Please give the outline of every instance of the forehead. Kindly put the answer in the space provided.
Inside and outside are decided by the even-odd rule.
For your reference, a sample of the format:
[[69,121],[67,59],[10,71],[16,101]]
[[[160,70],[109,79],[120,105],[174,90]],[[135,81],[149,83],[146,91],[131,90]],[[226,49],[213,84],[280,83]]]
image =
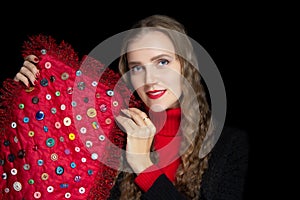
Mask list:
[[161,32],[157,31],[149,31],[151,32],[144,33],[133,40],[131,42],[128,46],[127,51],[127,52],[139,50],[144,49],[150,49],[168,52],[173,53],[175,52],[175,49],[173,44],[171,40],[168,36]]

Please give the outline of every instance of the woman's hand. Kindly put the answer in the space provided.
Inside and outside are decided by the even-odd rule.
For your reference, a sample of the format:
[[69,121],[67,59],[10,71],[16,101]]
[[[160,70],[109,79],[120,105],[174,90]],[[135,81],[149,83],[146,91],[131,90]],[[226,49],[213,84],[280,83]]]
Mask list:
[[150,153],[151,147],[156,130],[155,126],[145,113],[140,110],[136,108],[130,108],[127,110],[121,110],[127,117],[121,116],[117,116],[116,119],[119,124],[124,128],[127,134],[126,156],[128,164],[129,164],[136,174],[138,174],[153,164],[150,158]]
[[36,66],[35,63],[36,65],[39,61],[38,57],[34,55],[28,55],[24,60],[23,65],[20,70],[16,75],[14,78],[14,80],[18,82],[19,81],[23,82],[28,88],[30,85],[29,80],[33,86],[34,85],[35,85],[39,76],[39,71]]

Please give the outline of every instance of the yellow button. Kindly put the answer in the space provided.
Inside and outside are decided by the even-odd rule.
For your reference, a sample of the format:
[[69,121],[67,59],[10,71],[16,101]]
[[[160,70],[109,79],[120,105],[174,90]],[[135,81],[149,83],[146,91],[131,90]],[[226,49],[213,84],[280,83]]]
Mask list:
[[69,135],[69,139],[72,140],[76,139],[75,138],[75,134],[74,133],[70,133]]
[[50,176],[46,173],[43,173],[41,176],[42,181],[43,180],[47,180],[49,177]]
[[88,118],[89,117],[91,118],[96,117],[97,113],[95,108],[89,108],[87,111]]

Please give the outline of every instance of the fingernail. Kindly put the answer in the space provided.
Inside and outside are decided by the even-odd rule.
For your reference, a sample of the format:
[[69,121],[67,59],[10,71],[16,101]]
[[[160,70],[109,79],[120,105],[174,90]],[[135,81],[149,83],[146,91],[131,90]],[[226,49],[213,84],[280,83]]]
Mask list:
[[38,83],[38,81],[36,79],[33,84],[33,85],[37,85]]
[[38,78],[40,77],[40,73],[38,71],[35,75],[35,78],[39,79]]
[[40,60],[38,58],[34,58],[34,61],[37,62]]

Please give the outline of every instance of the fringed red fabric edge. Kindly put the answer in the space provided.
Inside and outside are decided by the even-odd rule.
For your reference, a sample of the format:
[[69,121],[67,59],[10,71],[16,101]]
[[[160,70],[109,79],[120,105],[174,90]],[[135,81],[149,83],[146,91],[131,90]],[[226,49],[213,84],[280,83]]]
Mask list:
[[51,36],[40,34],[37,35],[29,36],[29,40],[24,42],[23,46],[22,55],[24,58],[32,54],[36,56],[39,56],[43,54],[41,50],[46,50],[48,55],[53,55],[66,64],[72,67],[78,67],[79,61],[78,55],[74,50],[71,45],[64,41],[62,41],[59,43]]

